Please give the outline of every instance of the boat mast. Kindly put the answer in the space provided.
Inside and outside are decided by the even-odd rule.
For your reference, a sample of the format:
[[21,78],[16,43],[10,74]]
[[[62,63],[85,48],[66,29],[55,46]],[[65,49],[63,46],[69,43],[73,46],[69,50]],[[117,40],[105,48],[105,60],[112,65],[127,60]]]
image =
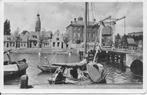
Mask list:
[[84,53],[87,54],[87,27],[88,15],[88,2],[85,2],[85,15],[84,28],[84,50],[85,48]]

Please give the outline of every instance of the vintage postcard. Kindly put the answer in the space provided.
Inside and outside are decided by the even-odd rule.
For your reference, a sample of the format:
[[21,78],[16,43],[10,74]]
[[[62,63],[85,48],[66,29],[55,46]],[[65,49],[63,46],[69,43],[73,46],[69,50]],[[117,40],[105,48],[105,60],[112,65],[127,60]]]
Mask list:
[[143,1],[131,2],[119,2],[115,1],[111,2],[85,1],[78,2],[58,1],[54,2],[44,1],[34,1],[29,0],[25,1],[3,1],[3,52],[3,67],[2,71],[3,81],[3,91],[5,92],[9,91],[16,92],[25,92],[26,88],[30,92],[49,92],[49,91],[57,93],[62,92],[62,93],[71,91],[75,93],[80,90],[86,93],[94,92],[100,93],[105,92],[105,90],[111,91],[118,92],[130,91],[131,88],[134,93],[138,91],[143,93],[144,85],[144,72],[143,55],[144,51],[143,47],[144,37],[143,13],[144,3]]

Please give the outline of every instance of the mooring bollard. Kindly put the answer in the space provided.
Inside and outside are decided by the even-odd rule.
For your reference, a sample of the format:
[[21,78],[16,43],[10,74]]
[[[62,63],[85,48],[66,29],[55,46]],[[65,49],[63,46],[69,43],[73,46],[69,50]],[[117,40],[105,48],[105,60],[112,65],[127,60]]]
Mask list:
[[29,80],[28,75],[24,74],[26,75],[22,75],[20,81],[20,88],[33,88],[33,86],[32,85],[28,85],[28,78]]
[[20,81],[20,88],[28,88],[28,75],[22,75]]

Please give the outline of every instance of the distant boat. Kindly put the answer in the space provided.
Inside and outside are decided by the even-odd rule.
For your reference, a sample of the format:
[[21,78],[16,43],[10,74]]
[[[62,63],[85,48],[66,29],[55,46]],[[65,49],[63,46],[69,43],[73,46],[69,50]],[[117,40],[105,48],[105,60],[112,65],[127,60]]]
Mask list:
[[17,61],[13,61],[11,60],[10,51],[5,51],[4,53],[4,57],[6,58],[3,58],[8,60],[4,61],[4,78],[5,80],[14,78],[15,77],[21,76],[22,75],[26,73],[26,69],[28,68],[28,64],[26,63],[26,59],[24,59]]
[[37,67],[43,72],[45,72],[54,73],[58,67],[56,66],[43,65],[38,65]]
[[55,55],[53,59],[52,57],[52,60],[49,62],[47,58],[45,56],[46,61],[47,59],[47,64],[39,65],[37,65],[37,68],[41,70],[43,72],[45,72],[54,73],[58,67],[57,66],[53,66],[51,63],[51,61],[55,58]]

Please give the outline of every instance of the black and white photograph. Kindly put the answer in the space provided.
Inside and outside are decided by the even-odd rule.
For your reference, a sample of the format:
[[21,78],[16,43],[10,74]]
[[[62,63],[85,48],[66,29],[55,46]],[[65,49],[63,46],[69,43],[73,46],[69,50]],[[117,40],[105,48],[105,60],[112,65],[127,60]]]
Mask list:
[[4,89],[72,89],[143,89],[143,80],[144,76],[143,69],[143,26],[143,2],[4,2],[4,6],[3,35],[4,36],[3,43],[3,81]]

